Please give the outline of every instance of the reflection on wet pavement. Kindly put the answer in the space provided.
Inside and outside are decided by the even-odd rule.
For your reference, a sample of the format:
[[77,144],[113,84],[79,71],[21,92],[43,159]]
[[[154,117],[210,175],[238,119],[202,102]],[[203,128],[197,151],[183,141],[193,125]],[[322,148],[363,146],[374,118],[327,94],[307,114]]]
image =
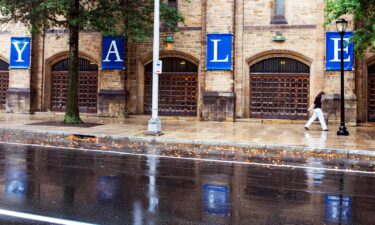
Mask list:
[[[80,151],[72,151],[0,144],[0,204],[3,209],[69,220],[98,224],[238,224],[372,224],[375,220],[373,209],[375,205],[374,174],[347,173],[327,171],[318,167],[324,167],[325,162],[320,159],[309,158],[306,169],[292,169],[194,160],[170,159],[151,156],[105,154]],[[13,220],[3,215],[0,220],[8,224]],[[20,219],[14,219],[15,224],[21,224]]]
[[[329,150],[313,151],[297,150],[286,150],[282,148],[272,149],[262,149],[241,147],[229,146],[211,146],[195,144],[177,144],[159,143],[133,142],[120,139],[104,138],[100,138],[89,136],[77,135],[63,136],[47,134],[37,134],[21,133],[8,131],[0,135],[0,142],[10,143],[29,144],[46,147],[55,146],[65,148],[66,150],[77,149],[84,151],[92,150],[95,151],[128,153],[132,154],[149,155],[159,155],[168,157],[185,158],[241,162],[252,164],[286,165],[297,166],[315,166],[308,161],[311,159],[320,159],[323,163],[317,165],[332,169],[340,169],[354,171],[365,171],[375,173],[375,156],[363,154],[351,154],[348,152]],[[311,142],[318,142],[307,133],[304,137]],[[327,139],[326,132],[322,132],[321,139]]]
[[[197,118],[187,118],[163,117],[163,131],[164,135],[156,138],[151,138],[144,134],[147,129],[148,116],[132,116],[125,118],[108,118],[88,116],[81,117],[87,124],[92,123],[104,124],[88,128],[82,127],[48,126],[39,124],[42,123],[60,123],[63,119],[63,114],[45,113],[30,115],[9,114],[0,112],[0,132],[12,131],[45,134],[47,133],[55,135],[70,134],[81,134],[99,137],[112,137],[124,140],[143,141],[164,143],[168,142],[181,143],[197,143],[251,146],[258,148],[272,148],[280,146],[286,148],[308,148],[324,150],[335,149],[347,150],[350,152],[360,151],[375,156],[375,125],[372,123],[359,127],[348,127],[350,135],[345,137],[337,136],[336,132],[339,126],[338,124],[329,124],[330,132],[322,132],[319,124],[313,125],[308,132],[303,127],[304,121],[292,120],[285,124],[280,120],[257,120],[258,122],[252,120],[242,119],[237,120],[242,122],[230,122],[198,121]],[[326,134],[326,139],[321,137]]]

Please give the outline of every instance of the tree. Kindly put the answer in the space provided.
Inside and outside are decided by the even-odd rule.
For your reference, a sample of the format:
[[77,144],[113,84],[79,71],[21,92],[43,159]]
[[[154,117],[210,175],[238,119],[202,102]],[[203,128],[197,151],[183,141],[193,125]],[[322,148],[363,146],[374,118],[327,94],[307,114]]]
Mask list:
[[[79,63],[78,59],[79,39],[79,32],[84,29],[92,29],[110,35],[124,35],[129,42],[135,41],[140,42],[147,40],[152,35],[153,21],[153,0],[16,0],[0,0],[0,13],[3,17],[0,19],[0,23],[20,22],[29,27],[32,33],[41,33],[50,28],[59,27],[67,28],[69,31],[69,69],[67,105],[64,119],[64,123],[83,123],[79,116],[78,95],[78,81]],[[177,23],[183,21],[182,16],[173,9],[162,3],[161,6],[161,16],[166,26],[177,28]]]
[[361,56],[366,50],[375,51],[375,0],[327,0],[325,10],[325,25],[329,24],[340,17],[344,15],[349,14],[353,15],[355,31],[352,40],[350,40],[354,42],[356,52]]

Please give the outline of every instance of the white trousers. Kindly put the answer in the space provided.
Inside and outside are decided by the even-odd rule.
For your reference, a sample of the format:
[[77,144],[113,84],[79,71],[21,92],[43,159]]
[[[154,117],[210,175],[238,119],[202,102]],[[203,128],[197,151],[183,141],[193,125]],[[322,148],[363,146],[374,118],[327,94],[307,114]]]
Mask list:
[[325,122],[323,113],[321,109],[320,108],[316,108],[315,110],[314,108],[313,114],[306,124],[305,123],[305,127],[309,128],[308,127],[317,119],[315,118],[318,118],[323,130],[327,129],[327,126]]

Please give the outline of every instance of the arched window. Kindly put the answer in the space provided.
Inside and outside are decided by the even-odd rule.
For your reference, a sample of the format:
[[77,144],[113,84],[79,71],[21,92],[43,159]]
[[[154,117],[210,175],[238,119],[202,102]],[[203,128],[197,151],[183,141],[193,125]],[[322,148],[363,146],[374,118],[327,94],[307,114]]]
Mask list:
[[250,67],[250,116],[253,118],[276,119],[306,119],[307,111],[309,99],[310,67],[303,63],[294,59],[285,57],[275,57],[262,60],[251,66]]
[[168,0],[168,6],[177,10],[177,0]]
[[[168,7],[169,7],[177,11],[178,11],[178,5],[177,0],[168,0],[166,3]],[[164,23],[164,21],[161,22],[160,31],[163,32],[175,32],[175,30],[168,26]]]
[[6,62],[0,59],[0,109],[5,109],[6,99],[6,91],[8,90],[9,82],[9,64]]
[[375,63],[368,68],[368,121],[371,122],[375,122]]
[[287,24],[287,22],[285,16],[285,0],[274,0],[274,12],[272,14],[273,16],[271,20],[271,24]]
[[[162,72],[159,76],[159,115],[176,116],[197,116],[198,83],[198,66],[187,60],[175,57],[168,57],[160,59],[163,61],[163,67]],[[145,74],[144,105],[144,110],[145,114],[151,114],[152,106],[152,62],[151,62],[145,66]]]
[[[95,63],[83,58],[79,58],[79,71],[78,86],[79,104],[79,108],[80,112],[97,113],[97,101],[98,79],[98,67]],[[68,84],[68,69],[69,59],[64,59],[52,65],[52,75],[51,84],[52,92],[51,101],[52,111],[65,111],[66,107],[67,100]]]

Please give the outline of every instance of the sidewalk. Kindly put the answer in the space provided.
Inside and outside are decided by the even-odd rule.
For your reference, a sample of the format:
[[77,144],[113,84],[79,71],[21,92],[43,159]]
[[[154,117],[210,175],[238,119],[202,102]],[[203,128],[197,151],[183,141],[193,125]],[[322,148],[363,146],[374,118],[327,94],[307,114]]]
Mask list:
[[102,138],[122,139],[131,141],[142,142],[215,145],[255,148],[277,150],[314,150],[323,151],[332,150],[350,154],[363,154],[371,156],[375,156],[375,127],[348,127],[351,136],[336,136],[337,125],[332,125],[329,132],[322,132],[318,123],[311,126],[311,130],[307,131],[303,128],[303,124],[273,124],[242,122],[224,122],[198,121],[190,118],[185,120],[180,118],[168,117],[162,117],[162,128],[164,135],[158,137],[148,136],[144,134],[147,129],[148,116],[135,116],[120,119],[85,116],[81,116],[85,123],[98,123],[103,125],[88,128],[78,127],[50,126],[42,125],[28,125],[28,124],[46,121],[62,121],[63,114],[55,115],[51,113],[41,113],[34,115],[8,114],[2,112],[0,115],[0,130],[4,131],[21,131],[29,133],[43,133],[65,135],[69,135],[73,134],[94,136]]

